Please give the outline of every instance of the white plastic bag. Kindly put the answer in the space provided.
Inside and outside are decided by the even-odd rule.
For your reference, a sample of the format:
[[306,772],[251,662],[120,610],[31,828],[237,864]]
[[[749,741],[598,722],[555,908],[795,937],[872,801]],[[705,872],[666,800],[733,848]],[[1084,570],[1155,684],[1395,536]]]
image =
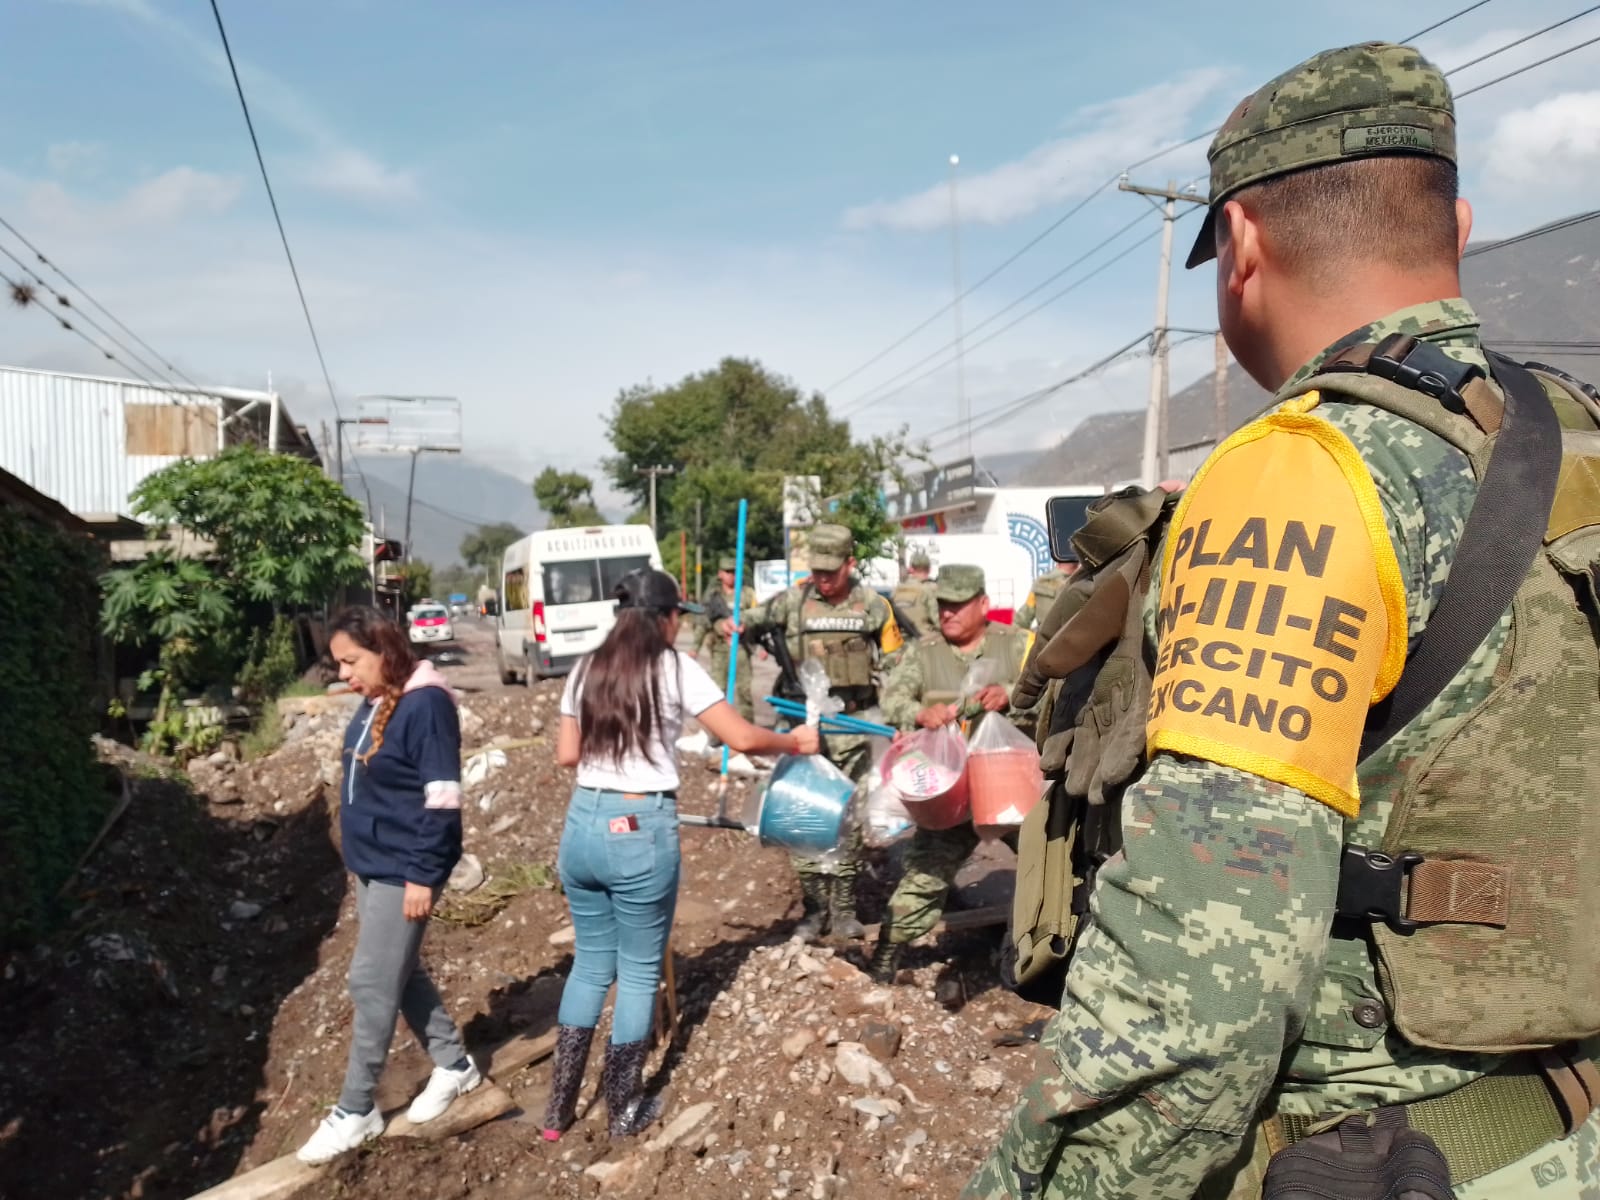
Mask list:
[[864,793],[862,828],[864,840],[869,847],[880,848],[885,847],[911,830],[913,823],[897,789],[885,780],[882,768],[885,759],[881,758],[869,772],[863,783]]
[[1019,825],[1043,793],[1043,779],[1039,754],[1033,742],[1001,714],[991,713],[984,718],[969,746],[968,777],[973,823],[981,837],[995,837]]

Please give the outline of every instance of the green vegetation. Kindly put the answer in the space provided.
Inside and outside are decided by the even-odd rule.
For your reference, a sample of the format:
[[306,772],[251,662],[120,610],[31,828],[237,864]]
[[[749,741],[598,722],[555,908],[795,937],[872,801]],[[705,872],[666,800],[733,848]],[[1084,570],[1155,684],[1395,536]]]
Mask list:
[[549,517],[548,528],[552,529],[591,526],[605,524],[605,519],[595,504],[592,493],[593,483],[589,477],[579,472],[561,472],[552,467],[546,467],[534,481],[532,487],[536,498]]
[[470,927],[480,926],[494,919],[512,898],[530,891],[552,889],[559,887],[558,874],[552,866],[540,863],[511,863],[493,867],[488,882],[474,892],[463,895],[449,893],[434,914],[437,919]]
[[31,940],[46,928],[55,914],[55,898],[109,811],[111,801],[89,740],[95,731],[97,579],[102,563],[95,544],[12,508],[0,507],[0,608],[12,617],[0,632],[0,693],[6,697],[6,718],[0,722],[0,761],[5,764],[5,784],[0,789],[0,949],[8,950]]
[[493,579],[498,577],[500,564],[505,548],[525,535],[523,531],[511,523],[501,522],[480,526],[463,538],[459,551],[464,563]]

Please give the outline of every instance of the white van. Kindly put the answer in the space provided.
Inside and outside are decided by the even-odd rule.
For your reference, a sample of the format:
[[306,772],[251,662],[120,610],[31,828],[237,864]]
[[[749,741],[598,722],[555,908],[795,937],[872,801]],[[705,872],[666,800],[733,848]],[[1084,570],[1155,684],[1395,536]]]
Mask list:
[[597,649],[614,623],[615,601],[610,598],[617,581],[630,571],[647,566],[661,569],[661,560],[655,537],[645,524],[536,531],[507,548],[502,558],[500,595],[502,603],[496,620],[501,681],[513,684],[519,677],[531,686],[539,678],[566,675],[580,657]]

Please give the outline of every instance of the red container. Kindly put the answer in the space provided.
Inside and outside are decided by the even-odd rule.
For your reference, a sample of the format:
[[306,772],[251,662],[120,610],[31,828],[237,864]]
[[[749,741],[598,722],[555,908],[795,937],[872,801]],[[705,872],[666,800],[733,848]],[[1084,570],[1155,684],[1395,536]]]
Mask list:
[[921,828],[939,830],[955,827],[967,821],[970,815],[965,746],[959,736],[931,738],[919,734],[900,740],[887,751],[879,767],[884,780],[895,788],[912,820]]
[[1043,779],[1038,751],[1029,746],[983,751],[974,750],[968,757],[966,776],[970,793],[971,818],[981,836],[994,837],[1020,825],[1023,819],[1040,798],[1043,788]]

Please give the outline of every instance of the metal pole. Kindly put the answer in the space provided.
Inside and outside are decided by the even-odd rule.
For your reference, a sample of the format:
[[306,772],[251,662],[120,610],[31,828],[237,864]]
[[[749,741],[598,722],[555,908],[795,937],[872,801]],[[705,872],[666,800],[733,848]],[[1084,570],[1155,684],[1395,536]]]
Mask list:
[[703,585],[702,564],[703,551],[702,516],[702,500],[697,498],[695,504],[695,547],[696,551],[695,570],[695,597],[697,601],[702,594]]
[[950,170],[949,181],[953,294],[953,308],[956,338],[957,420],[965,429],[966,454],[970,457],[972,453],[971,424],[970,413],[964,387],[964,335],[961,302],[962,294],[959,237],[959,212],[957,186],[959,155],[952,154],[949,159]]
[[683,595],[687,598],[689,597],[688,584],[687,543],[687,531],[680,528],[680,577]]
[[[1148,404],[1142,464],[1142,481],[1145,487],[1152,487],[1165,476],[1167,453],[1166,424],[1166,372],[1168,352],[1167,325],[1175,202],[1169,194],[1163,207],[1163,233],[1155,321],[1152,344],[1152,370],[1150,395]],[[1169,180],[1168,191],[1172,190],[1174,182]]]
[[411,454],[412,460],[410,468],[407,496],[404,541],[404,560],[409,564],[412,554],[411,537],[412,500],[414,492],[414,483],[419,450],[413,450]]
[[[739,504],[736,546],[735,589],[732,604],[732,619],[734,630],[730,644],[730,653],[725,695],[728,703],[732,705],[735,701],[740,635],[738,629],[742,619],[742,590],[748,505],[748,499],[741,499]],[[724,742],[721,758],[721,774],[724,784],[727,778],[730,756],[729,747]]]

